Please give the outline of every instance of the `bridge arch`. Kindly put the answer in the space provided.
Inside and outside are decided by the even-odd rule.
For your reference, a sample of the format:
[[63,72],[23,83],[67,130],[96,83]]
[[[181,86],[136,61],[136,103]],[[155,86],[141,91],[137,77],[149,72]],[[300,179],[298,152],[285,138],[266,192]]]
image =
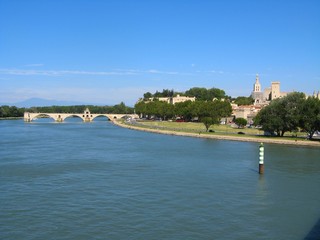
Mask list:
[[56,118],[55,117],[50,115],[51,114],[44,113],[41,113],[37,114],[31,117],[30,120],[31,121],[37,120],[39,118],[49,118],[54,120],[55,122],[56,120]]
[[99,117],[103,117],[107,118],[107,121],[110,121],[111,120],[109,116],[105,114],[94,114],[92,117],[91,121],[95,121],[93,120]]
[[72,118],[74,117],[79,118],[83,121],[85,121],[85,117],[81,117],[83,116],[80,114],[70,114],[61,119],[64,121],[65,119]]

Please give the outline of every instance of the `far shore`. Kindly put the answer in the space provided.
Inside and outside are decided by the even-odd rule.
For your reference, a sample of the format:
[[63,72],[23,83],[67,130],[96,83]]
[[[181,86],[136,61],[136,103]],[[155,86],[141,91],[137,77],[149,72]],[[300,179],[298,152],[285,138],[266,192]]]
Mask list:
[[0,118],[0,120],[14,120],[23,119],[23,117],[3,117],[5,118]]
[[301,146],[320,147],[320,141],[312,141],[296,138],[298,139],[287,140],[289,139],[274,138],[262,136],[256,136],[254,137],[246,136],[226,135],[206,133],[201,132],[197,133],[186,132],[169,130],[155,129],[144,127],[135,126],[131,124],[127,124],[123,122],[118,120],[114,120],[113,123],[118,126],[130,129],[148,132],[161,134],[190,137],[201,138],[213,139],[222,140],[236,141],[251,142],[264,143],[277,144],[288,145]]

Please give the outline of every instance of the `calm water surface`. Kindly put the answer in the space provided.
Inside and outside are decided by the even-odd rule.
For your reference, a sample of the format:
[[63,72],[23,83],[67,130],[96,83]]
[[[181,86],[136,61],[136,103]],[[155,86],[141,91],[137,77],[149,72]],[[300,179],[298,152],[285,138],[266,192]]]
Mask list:
[[257,173],[258,165],[258,144],[228,141],[223,141],[170,136],[147,133],[120,128],[102,118],[92,123],[84,123],[71,119],[67,122],[58,124],[50,122],[47,119],[32,123],[25,123],[21,120],[11,121],[0,121],[0,239],[305,239],[312,229],[320,219],[320,149],[271,145],[265,145],[265,173],[262,177]]

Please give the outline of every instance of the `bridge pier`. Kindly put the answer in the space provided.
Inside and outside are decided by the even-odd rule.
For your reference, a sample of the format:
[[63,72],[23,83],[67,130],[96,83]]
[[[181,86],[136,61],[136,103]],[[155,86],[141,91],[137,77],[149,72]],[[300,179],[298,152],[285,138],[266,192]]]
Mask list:
[[86,117],[84,120],[84,122],[91,122],[93,120],[89,117]]
[[54,121],[59,122],[63,122],[65,120],[60,116],[62,115],[58,115],[58,118]]
[[24,115],[24,122],[31,122],[30,112],[29,114],[29,112],[25,112]]

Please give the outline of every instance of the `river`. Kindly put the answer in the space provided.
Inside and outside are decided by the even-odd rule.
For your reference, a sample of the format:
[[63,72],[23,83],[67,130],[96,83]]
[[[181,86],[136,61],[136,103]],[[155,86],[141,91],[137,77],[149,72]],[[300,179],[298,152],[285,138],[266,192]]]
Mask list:
[[0,233],[1,239],[171,239],[304,239],[315,237],[315,231],[320,230],[320,149],[269,144],[265,144],[265,174],[258,175],[258,144],[254,143],[214,140],[156,134],[120,128],[102,117],[91,123],[83,123],[77,120],[71,119],[64,123],[54,123],[47,119],[43,119],[30,123],[25,123],[21,120],[0,121]]

